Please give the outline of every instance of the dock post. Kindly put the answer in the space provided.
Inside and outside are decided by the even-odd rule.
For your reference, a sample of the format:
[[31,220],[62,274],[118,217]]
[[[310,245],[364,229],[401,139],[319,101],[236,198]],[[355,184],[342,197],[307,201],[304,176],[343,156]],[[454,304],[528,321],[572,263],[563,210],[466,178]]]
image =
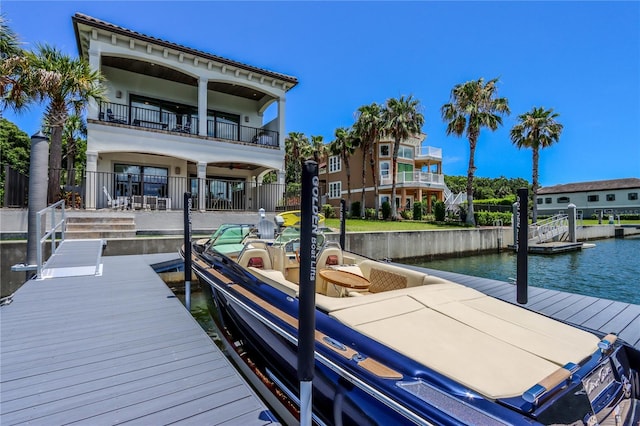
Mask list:
[[577,243],[577,231],[576,208],[576,204],[568,204],[568,224],[569,240],[573,243]]
[[302,168],[301,191],[300,249],[299,316],[297,374],[300,385],[300,425],[311,426],[312,422],[312,393],[315,364],[315,296],[316,264],[317,254],[320,248],[317,241],[318,229],[319,200],[320,196],[318,173],[318,164],[314,161],[305,161]]
[[184,259],[185,263],[184,268],[185,294],[185,304],[186,308],[190,313],[191,302],[190,304],[191,282],[191,276],[192,272],[191,267],[192,263],[191,250],[191,215],[190,215],[192,203],[191,193],[185,191],[184,196]]
[[524,304],[528,303],[528,218],[528,188],[522,188],[517,190],[518,208],[518,214],[516,218],[517,226],[517,239],[515,239],[517,255],[517,262],[516,299],[519,304]]
[[[38,235],[42,235],[42,230],[39,226],[38,216],[38,212],[47,207],[48,169],[48,163],[49,149],[47,137],[39,130],[37,133],[31,136],[31,157],[29,175],[28,214],[28,229],[27,252],[26,264],[30,266],[38,264],[38,247],[42,245],[38,239]],[[26,279],[29,280],[34,274],[33,270],[26,271]]]
[[345,250],[346,238],[346,202],[343,198],[340,201],[340,245],[342,250]]

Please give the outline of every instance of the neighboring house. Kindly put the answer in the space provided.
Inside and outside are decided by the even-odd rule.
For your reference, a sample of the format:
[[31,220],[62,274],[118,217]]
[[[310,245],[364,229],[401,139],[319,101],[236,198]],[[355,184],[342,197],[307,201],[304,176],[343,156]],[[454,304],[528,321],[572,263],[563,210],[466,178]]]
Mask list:
[[538,189],[537,204],[538,214],[549,215],[567,211],[567,206],[572,203],[576,206],[578,214],[582,213],[583,218],[588,218],[593,215],[606,214],[640,214],[640,179],[634,178],[564,184]]
[[[442,171],[442,149],[421,145],[427,135],[422,134],[402,142],[399,150],[397,166],[396,195],[396,204],[399,210],[412,209],[414,202],[426,200],[430,212],[432,196],[439,200],[444,201],[446,188]],[[391,202],[392,180],[392,167],[393,141],[389,139],[382,139],[375,148],[374,157],[376,162],[377,180],[379,192],[379,207],[384,201]],[[325,175],[327,183],[327,202],[334,206],[338,207],[341,198],[348,199],[346,168],[340,156],[329,156]],[[362,196],[362,163],[363,151],[358,147],[355,152],[349,159],[351,175],[351,202],[361,202]],[[370,208],[375,206],[373,180],[369,160],[367,155],[366,169],[365,207]]]
[[[182,209],[184,192],[192,192],[194,207],[198,209],[274,209],[277,196],[274,191],[267,200],[260,187],[263,175],[272,170],[278,171],[279,184],[284,184],[284,136],[286,93],[299,82],[297,78],[241,63],[146,35],[82,14],[75,14],[72,19],[80,56],[88,61],[93,69],[99,69],[106,78],[108,102],[91,103],[88,111],[86,209],[106,207],[107,195],[134,203],[135,207]],[[265,110],[274,103],[275,119],[263,123]]]

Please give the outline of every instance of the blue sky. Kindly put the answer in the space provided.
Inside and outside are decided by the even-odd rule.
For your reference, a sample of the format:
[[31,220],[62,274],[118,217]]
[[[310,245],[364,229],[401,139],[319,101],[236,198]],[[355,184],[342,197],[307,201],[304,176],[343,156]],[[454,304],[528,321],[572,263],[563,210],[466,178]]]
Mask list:
[[[420,101],[425,119],[423,130],[428,136],[427,145],[443,148],[443,172],[448,175],[466,175],[468,160],[468,140],[447,135],[439,108],[448,101],[453,85],[482,77],[500,79],[499,95],[508,98],[512,113],[497,132],[482,130],[476,154],[476,177],[522,177],[531,181],[531,151],[516,149],[508,137],[518,115],[540,106],[554,109],[565,128],[559,143],[541,152],[540,181],[542,185],[640,176],[640,2],[363,2],[229,2],[127,1],[46,2],[2,0],[2,12],[28,49],[40,42],[47,42],[76,57],[77,51],[71,20],[73,13],[80,12],[149,35],[263,68],[297,77],[300,83],[288,92],[286,132],[297,131],[331,140],[337,127],[352,125],[357,107],[410,93]],[[36,107],[18,116],[7,110],[3,115],[31,135],[38,129],[42,110]]]

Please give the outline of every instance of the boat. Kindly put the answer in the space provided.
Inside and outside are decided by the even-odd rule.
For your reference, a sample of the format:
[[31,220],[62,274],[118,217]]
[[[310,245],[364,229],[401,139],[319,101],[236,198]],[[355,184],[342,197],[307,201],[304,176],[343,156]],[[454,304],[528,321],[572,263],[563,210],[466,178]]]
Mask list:
[[[315,294],[315,354],[312,415],[315,425],[389,425],[393,424],[470,425],[638,425],[640,421],[640,352],[616,337],[582,329],[493,298],[468,287],[412,269],[352,253],[319,235],[317,243]],[[247,238],[238,256],[229,256],[210,245],[192,251],[192,268],[199,278],[228,351],[285,424],[296,424],[300,415],[300,392],[296,373],[300,294],[300,235],[296,228],[288,228],[274,240]]]
[[[276,215],[274,219],[279,226],[284,227],[299,227],[301,220],[301,210],[294,210],[280,213]],[[318,219],[319,225],[322,229],[325,225],[325,217],[322,213],[318,213]]]

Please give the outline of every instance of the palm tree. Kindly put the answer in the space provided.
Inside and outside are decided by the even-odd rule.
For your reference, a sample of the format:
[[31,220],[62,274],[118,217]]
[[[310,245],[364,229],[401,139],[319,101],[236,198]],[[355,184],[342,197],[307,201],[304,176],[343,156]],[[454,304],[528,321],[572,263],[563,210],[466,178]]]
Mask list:
[[301,175],[301,160],[307,157],[309,150],[309,142],[307,137],[302,132],[290,132],[288,136],[285,139],[285,159],[286,179],[287,183],[296,182],[300,183]]
[[510,136],[513,143],[519,148],[531,148],[533,153],[532,170],[533,214],[532,220],[535,224],[537,220],[537,199],[539,150],[547,147],[559,141],[559,138],[563,129],[563,125],[555,121],[559,114],[553,112],[553,109],[545,110],[544,107],[533,107],[531,111],[518,116],[518,123],[511,129]]
[[356,121],[354,125],[354,133],[360,140],[360,145],[362,152],[362,189],[361,212],[363,218],[366,210],[365,203],[366,173],[366,160],[368,156],[373,180],[374,192],[374,206],[377,213],[379,207],[377,177],[375,168],[376,164],[374,153],[382,133],[382,108],[375,102],[369,105],[362,106],[358,109]]
[[49,101],[45,111],[45,118],[48,126],[51,130],[51,138],[49,168],[49,183],[48,194],[49,202],[55,202],[59,195],[60,176],[62,157],[62,135],[64,126],[71,110],[76,115],[81,115],[89,100],[93,99],[99,101],[104,99],[105,88],[103,84],[104,78],[98,70],[92,70],[87,62],[81,59],[73,59],[56,48],[48,45],[39,45],[30,65],[36,77],[37,83],[34,87],[37,100]]
[[34,75],[30,66],[30,61],[33,57],[33,55],[21,49],[18,37],[8,25],[4,17],[0,14],[0,95],[2,102],[0,109],[1,110],[11,107],[17,111],[24,109],[27,105],[35,100],[35,94],[33,90],[35,86]]
[[311,136],[311,143],[310,143],[312,151],[314,161],[319,165],[325,158],[329,150],[327,146],[323,140],[323,136]]
[[481,128],[486,127],[494,132],[502,122],[501,115],[510,113],[507,98],[497,98],[497,78],[484,83],[484,78],[456,85],[451,91],[450,102],[442,106],[441,111],[443,120],[447,122],[447,135],[453,134],[459,137],[466,133],[470,147],[470,151],[467,180],[467,197],[468,209],[466,221],[470,225],[475,226],[473,203],[473,181],[476,168],[474,162],[475,151]]
[[340,156],[345,166],[347,178],[347,190],[348,192],[347,209],[350,210],[351,204],[351,175],[349,159],[354,152],[356,147],[354,143],[354,135],[347,128],[342,127],[335,129],[335,139],[330,143],[329,148],[330,154]]
[[423,114],[419,112],[420,105],[419,101],[411,96],[406,98],[402,96],[398,99],[392,98],[386,101],[386,105],[382,113],[383,128],[384,134],[393,138],[394,142],[393,146],[392,169],[392,197],[391,201],[393,218],[397,218],[396,193],[397,169],[397,160],[399,152],[399,148],[402,141],[406,140],[411,136],[420,133],[422,127],[424,123],[424,118]]
[[[72,115],[68,117],[63,130],[63,142],[66,160],[67,178],[67,184],[71,186],[75,186],[76,164],[76,156],[86,150],[86,143],[87,127],[82,117],[76,115]],[[80,148],[84,145],[84,149]]]

